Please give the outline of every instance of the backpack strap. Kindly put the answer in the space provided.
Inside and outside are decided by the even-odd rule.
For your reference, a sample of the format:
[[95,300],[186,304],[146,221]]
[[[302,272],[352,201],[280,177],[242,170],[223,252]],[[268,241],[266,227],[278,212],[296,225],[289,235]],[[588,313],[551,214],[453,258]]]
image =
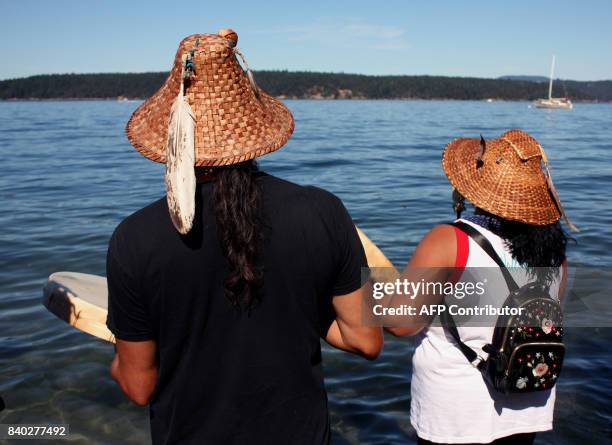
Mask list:
[[457,327],[453,318],[446,310],[439,315],[443,325],[443,326],[451,335],[456,342],[460,350],[473,367],[482,370],[485,362],[484,358],[481,356],[469,346],[461,340]]
[[501,259],[490,242],[482,233],[472,226],[461,221],[457,221],[449,224],[467,233],[466,234],[476,242],[499,267],[509,289],[512,292],[520,288]]
[[[495,250],[488,239],[472,226],[461,221],[457,221],[450,224],[467,234],[471,238],[492,258],[499,267],[510,291],[511,292],[519,288],[516,282]],[[456,324],[452,316],[446,311],[440,315],[443,325],[452,336],[460,350],[473,367],[483,371],[485,361],[483,357],[461,340]]]

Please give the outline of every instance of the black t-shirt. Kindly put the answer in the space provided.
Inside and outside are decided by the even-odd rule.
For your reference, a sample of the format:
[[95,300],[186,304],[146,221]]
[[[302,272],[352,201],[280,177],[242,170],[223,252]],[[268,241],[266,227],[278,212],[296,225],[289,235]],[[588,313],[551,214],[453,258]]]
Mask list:
[[340,200],[332,194],[318,188],[301,186],[261,173],[258,178],[263,191],[264,238],[260,261],[265,272],[260,302],[249,311],[236,309],[224,295],[223,285],[227,272],[227,262],[222,252],[211,202],[212,183],[198,184],[196,222],[190,234],[182,237],[171,224],[165,197],[128,217],[118,226],[110,240],[107,261],[109,301],[108,326],[118,339],[132,341],[153,340],[157,341],[159,366],[157,384],[150,403],[152,444],[323,444],[329,442],[330,430],[321,361],[320,337],[326,333],[333,312],[331,296],[349,293],[361,287],[361,267],[367,267],[365,255],[351,218]]

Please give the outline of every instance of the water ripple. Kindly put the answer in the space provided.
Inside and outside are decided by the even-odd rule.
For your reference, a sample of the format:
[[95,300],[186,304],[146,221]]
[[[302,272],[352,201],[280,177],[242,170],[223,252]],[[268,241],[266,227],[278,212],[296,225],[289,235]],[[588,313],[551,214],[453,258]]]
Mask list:
[[[113,348],[59,322],[40,305],[41,288],[50,272],[64,269],[103,274],[107,241],[113,229],[122,218],[163,195],[163,166],[145,160],[128,144],[124,132],[125,122],[138,102],[30,102],[0,103],[0,154],[3,160],[0,194],[5,209],[0,216],[0,322],[0,391],[8,408],[0,414],[0,423],[70,422],[74,444],[141,444],[149,439],[147,411],[127,403],[107,372]],[[341,197],[357,222],[397,265],[404,265],[419,239],[435,224],[452,219],[449,185],[440,168],[442,147],[455,137],[494,137],[514,126],[531,132],[547,149],[559,190],[570,215],[581,229],[570,252],[570,262],[610,264],[612,258],[610,185],[612,181],[612,105],[577,105],[572,112],[549,112],[531,109],[523,102],[335,101],[288,101],[296,119],[296,132],[285,148],[260,160],[263,169],[295,182],[323,186]],[[411,356],[415,342],[387,337],[384,352],[376,362],[367,362],[324,346],[324,361],[335,444],[414,444],[414,432],[409,423]],[[563,377],[559,383],[555,432],[541,435],[538,443],[570,444],[604,442],[610,438],[612,377],[607,370],[612,359],[610,330],[568,330],[568,355]]]

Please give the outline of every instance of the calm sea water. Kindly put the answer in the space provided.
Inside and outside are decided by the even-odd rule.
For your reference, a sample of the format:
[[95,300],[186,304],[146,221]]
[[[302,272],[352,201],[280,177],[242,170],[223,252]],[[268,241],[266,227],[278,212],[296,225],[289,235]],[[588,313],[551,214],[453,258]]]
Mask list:
[[[70,423],[73,444],[138,444],[148,442],[148,412],[127,402],[108,374],[113,347],[70,328],[46,311],[40,302],[42,286],[50,272],[65,270],[104,274],[106,245],[113,228],[127,215],[163,195],[162,167],[142,158],[128,143],[122,130],[137,102],[0,102],[0,194],[3,210],[0,214],[0,393],[8,406],[0,415],[0,423]],[[264,170],[301,184],[316,184],[341,196],[359,226],[383,249],[397,266],[403,267],[419,239],[437,222],[451,220],[450,189],[440,167],[442,147],[456,136],[493,138],[508,128],[519,127],[532,133],[547,149],[559,191],[574,222],[582,229],[569,251],[569,261],[601,266],[612,264],[610,228],[612,223],[612,105],[577,105],[573,111],[532,110],[527,103],[404,101],[289,101],[296,118],[296,133],[285,148],[260,160]],[[414,444],[414,432],[409,423],[411,357],[415,343],[388,337],[381,357],[373,364],[325,347],[324,358],[334,438],[336,444]],[[568,355],[563,375],[559,382],[554,432],[539,435],[538,443],[563,444],[608,443],[612,438],[612,329],[569,329],[567,333]]]

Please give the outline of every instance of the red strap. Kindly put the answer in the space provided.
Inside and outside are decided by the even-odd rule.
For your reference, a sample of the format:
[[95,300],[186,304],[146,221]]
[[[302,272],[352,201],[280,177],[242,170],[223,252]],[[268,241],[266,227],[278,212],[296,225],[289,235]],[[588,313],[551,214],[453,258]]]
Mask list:
[[456,248],[455,269],[449,281],[455,283],[459,280],[466,266],[468,260],[469,254],[469,238],[467,234],[458,228],[454,226],[455,232],[456,244]]
[[566,276],[567,270],[567,259],[566,257],[563,261],[562,266],[563,276]]

